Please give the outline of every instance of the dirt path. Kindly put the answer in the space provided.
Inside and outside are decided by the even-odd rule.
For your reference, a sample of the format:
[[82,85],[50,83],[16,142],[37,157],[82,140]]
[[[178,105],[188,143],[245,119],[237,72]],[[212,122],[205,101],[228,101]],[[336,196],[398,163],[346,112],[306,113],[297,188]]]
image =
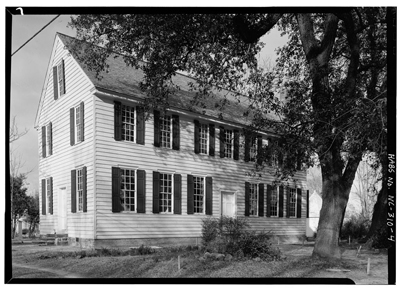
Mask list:
[[60,270],[58,270],[46,268],[36,266],[19,264],[17,263],[12,263],[13,270],[13,274],[14,273],[18,275],[15,275],[16,278],[44,278],[42,277],[49,278],[85,278],[82,276],[74,273],[70,273]]

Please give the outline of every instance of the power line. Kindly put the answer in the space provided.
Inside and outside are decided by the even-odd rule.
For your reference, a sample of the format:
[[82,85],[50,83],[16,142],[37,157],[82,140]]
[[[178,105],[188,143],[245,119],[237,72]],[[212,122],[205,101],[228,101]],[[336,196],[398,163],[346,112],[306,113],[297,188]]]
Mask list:
[[57,15],[55,18],[54,18],[47,24],[34,35],[29,39],[21,46],[13,53],[12,53],[11,57],[12,56],[17,52],[23,47],[37,35],[49,25],[57,18],[62,14]]

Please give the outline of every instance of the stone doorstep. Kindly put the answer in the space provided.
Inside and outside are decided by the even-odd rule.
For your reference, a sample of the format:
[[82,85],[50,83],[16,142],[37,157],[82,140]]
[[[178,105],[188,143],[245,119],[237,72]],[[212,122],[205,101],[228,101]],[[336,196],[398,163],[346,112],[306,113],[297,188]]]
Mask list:
[[[163,247],[155,246],[147,246],[148,248],[155,249],[160,249]],[[137,247],[129,247],[129,249],[137,249],[141,247],[139,246],[135,246]]]

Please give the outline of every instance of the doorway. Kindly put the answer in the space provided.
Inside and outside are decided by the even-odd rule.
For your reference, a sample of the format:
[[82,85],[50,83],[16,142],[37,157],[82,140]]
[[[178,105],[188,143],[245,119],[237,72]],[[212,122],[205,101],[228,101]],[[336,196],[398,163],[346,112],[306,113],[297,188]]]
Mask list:
[[235,196],[235,192],[223,191],[221,191],[221,195],[222,203],[221,201],[222,206],[221,213],[222,216],[234,217],[236,214],[236,207]]
[[58,200],[58,224],[57,233],[58,233],[62,234],[67,233],[67,202],[66,198],[67,196],[65,187],[59,189]]

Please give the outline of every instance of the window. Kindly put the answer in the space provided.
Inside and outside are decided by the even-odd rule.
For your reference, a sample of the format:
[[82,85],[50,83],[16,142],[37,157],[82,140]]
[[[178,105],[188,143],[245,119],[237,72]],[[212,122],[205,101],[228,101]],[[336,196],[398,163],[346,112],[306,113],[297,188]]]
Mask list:
[[135,138],[135,112],[134,107],[126,106],[128,105],[122,105],[122,127],[121,136],[122,140],[124,140],[134,142]]
[[270,216],[273,217],[278,217],[278,202],[279,200],[278,189],[277,187],[273,187],[271,190],[270,207]]
[[52,124],[51,122],[45,126],[42,127],[42,157],[44,158],[48,156],[52,155]]
[[249,191],[249,212],[250,216],[258,216],[258,184],[250,184]]
[[64,72],[64,64],[62,61],[57,67],[58,84],[59,92],[60,96],[61,96],[65,94],[65,82],[64,77],[65,79]]
[[166,174],[160,173],[160,182],[159,203],[159,212],[162,213],[172,213],[173,210],[172,205],[172,194],[173,190],[172,185],[172,174]]
[[47,148],[46,153],[47,151],[49,156],[50,155],[52,154],[52,126],[50,122],[47,126],[47,132],[46,136],[47,142],[46,141]]
[[76,183],[77,193],[77,208],[78,212],[82,212],[83,210],[83,176],[82,169],[77,169],[76,172],[76,179],[77,185]]
[[195,177],[194,175],[193,180],[194,188],[193,193],[194,209],[194,213],[204,213],[205,207],[205,186],[204,181],[205,183],[205,178],[203,177]]
[[161,147],[170,148],[171,148],[171,131],[172,133],[171,124],[171,117],[166,115],[162,116],[160,116],[160,141]]
[[231,130],[225,130],[224,135],[225,133],[224,144],[224,156],[227,158],[232,158],[233,156],[233,131]]
[[41,180],[41,184],[42,196],[41,194],[42,202],[42,208],[41,206],[42,211],[42,215],[46,215],[46,213],[53,214],[53,179],[54,178],[50,177],[49,178]]
[[251,161],[256,161],[257,151],[257,141],[258,141],[256,137],[252,137],[250,138],[249,159]]
[[120,169],[121,179],[120,201],[123,208],[123,211],[135,211],[135,203],[136,205],[135,194],[136,189],[135,186],[135,170],[125,169]]
[[64,60],[61,60],[61,62],[55,66],[53,68],[53,86],[54,96],[54,100],[57,100],[59,96],[63,96],[66,92],[65,81],[65,77]]
[[51,207],[52,206],[50,202],[50,201],[52,197],[52,191],[51,193],[52,189],[51,182],[50,178],[47,178],[46,181],[46,194],[47,192],[46,205],[47,210],[50,214],[51,210],[52,212]]
[[70,145],[72,146],[76,144],[84,141],[84,104],[82,101],[79,105],[70,109]]
[[296,217],[296,199],[297,201],[296,194],[296,188],[289,188],[289,217]]
[[200,153],[207,154],[208,152],[208,125],[204,124],[200,124],[199,130],[200,129],[199,135],[200,147]]

